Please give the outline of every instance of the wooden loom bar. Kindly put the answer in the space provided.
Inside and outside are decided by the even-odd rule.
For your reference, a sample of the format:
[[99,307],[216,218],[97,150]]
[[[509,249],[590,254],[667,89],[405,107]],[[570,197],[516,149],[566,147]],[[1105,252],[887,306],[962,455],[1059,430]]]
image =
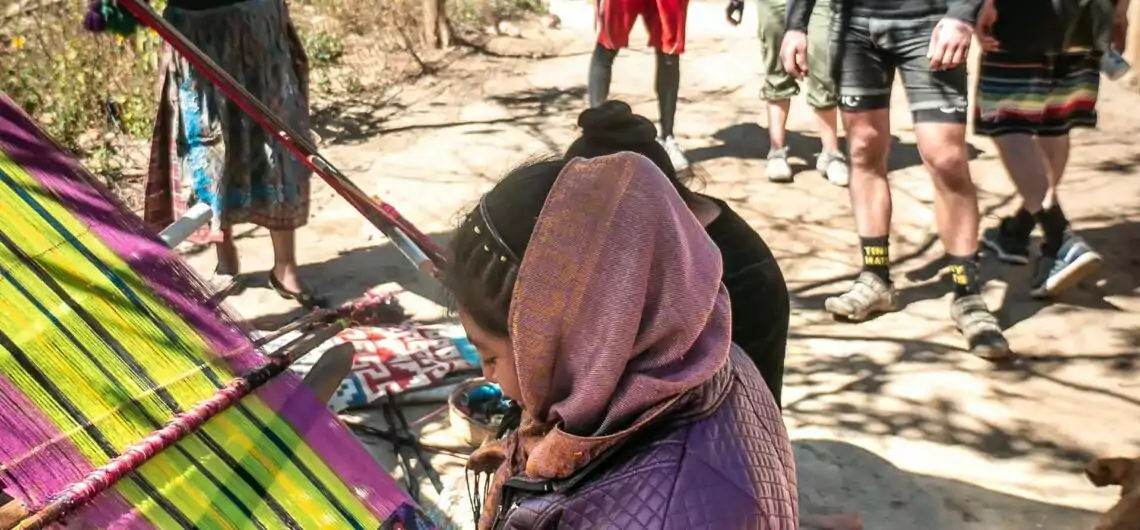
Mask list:
[[[410,239],[438,269],[446,263],[442,250],[425,234],[421,232],[388,203],[370,197],[323,157],[308,137],[291,128],[254,97],[142,0],[117,0],[144,25],[152,29],[217,86],[263,128],[286,146],[301,161],[324,180],[392,241],[405,255],[414,260],[414,251],[400,246]],[[418,269],[425,270],[424,263],[414,262]]]
[[120,455],[90,473],[82,480],[73,484],[55,496],[53,500],[18,523],[14,528],[21,530],[41,529],[58,521],[76,508],[90,501],[113,486],[121,479],[138,469],[153,457],[199,429],[204,424],[283,372],[295,361],[346,327],[346,321],[340,321],[304,339],[291,343],[291,348],[277,355],[270,356],[266,365],[228,382],[224,388],[218,390],[214,395],[174,418],[163,427],[153,432],[142,440],[124,449]]

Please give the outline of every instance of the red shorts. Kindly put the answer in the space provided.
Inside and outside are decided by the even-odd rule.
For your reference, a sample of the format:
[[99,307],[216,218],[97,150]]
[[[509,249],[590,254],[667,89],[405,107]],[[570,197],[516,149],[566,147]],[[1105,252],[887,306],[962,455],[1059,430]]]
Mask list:
[[608,49],[614,50],[628,47],[630,34],[638,16],[643,16],[649,35],[649,45],[666,53],[679,55],[684,51],[685,41],[685,29],[688,0],[598,0],[598,22],[599,26],[598,43]]

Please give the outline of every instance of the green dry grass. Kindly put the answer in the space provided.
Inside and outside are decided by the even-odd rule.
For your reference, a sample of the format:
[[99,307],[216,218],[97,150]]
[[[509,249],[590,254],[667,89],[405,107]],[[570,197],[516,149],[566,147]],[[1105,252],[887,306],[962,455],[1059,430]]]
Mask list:
[[[0,89],[31,114],[58,142],[85,159],[89,167],[112,181],[130,167],[137,172],[146,159],[146,146],[155,116],[159,64],[163,48],[157,35],[145,29],[128,38],[87,33],[82,26],[87,0],[14,0],[0,10]],[[407,55],[423,66],[419,38],[421,0],[294,0],[291,10],[314,70],[314,89],[318,99],[340,92],[379,92],[386,72],[369,72],[361,77],[355,63],[377,64],[374,55]],[[477,28],[486,17],[514,18],[545,9],[543,0],[450,0],[448,15],[458,31]],[[366,60],[341,65],[350,54],[368,54]],[[15,13],[15,5],[26,7]]]

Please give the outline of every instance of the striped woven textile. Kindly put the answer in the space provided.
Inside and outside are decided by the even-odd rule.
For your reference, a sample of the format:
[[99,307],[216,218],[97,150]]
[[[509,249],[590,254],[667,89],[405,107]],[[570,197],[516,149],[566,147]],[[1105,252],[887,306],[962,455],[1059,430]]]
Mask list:
[[987,52],[982,58],[978,83],[975,128],[976,135],[997,136],[1008,134],[1026,134],[1042,136],[1054,136],[1066,134],[1073,128],[1091,128],[1097,125],[1096,106],[1100,80],[1099,54],[1088,52],[1053,54],[1021,54],[1002,52]]
[[[192,406],[213,395],[224,383],[265,363],[235,319],[208,305],[209,291],[195,274],[42,132],[6,96],[0,95],[0,487],[32,509],[45,505],[49,498]],[[66,520],[70,528],[307,528],[378,529],[389,515],[409,500],[369,454],[303,386],[297,376],[285,373],[204,425],[200,430],[157,456]]]

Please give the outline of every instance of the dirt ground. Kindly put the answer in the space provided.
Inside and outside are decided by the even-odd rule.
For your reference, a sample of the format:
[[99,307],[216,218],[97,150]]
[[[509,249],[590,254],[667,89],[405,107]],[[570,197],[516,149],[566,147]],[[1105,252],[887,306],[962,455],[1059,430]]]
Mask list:
[[[797,451],[804,511],[858,511],[869,529],[1088,529],[1117,496],[1112,489],[1097,490],[1083,478],[1082,465],[1095,456],[1140,455],[1140,379],[1136,374],[1140,345],[1140,267],[1140,144],[1140,98],[1106,81],[1102,89],[1100,130],[1074,135],[1074,153],[1060,196],[1075,226],[1106,258],[1101,277],[1054,304],[1038,303],[1027,296],[1030,269],[984,261],[987,300],[997,311],[1022,362],[1002,371],[968,354],[948,317],[950,294],[942,275],[941,248],[934,234],[931,184],[919,161],[904,101],[899,93],[890,166],[894,195],[892,246],[896,280],[907,305],[904,311],[858,325],[835,322],[823,312],[823,299],[842,290],[857,273],[857,243],[845,190],[831,186],[808,166],[819,146],[805,101],[795,99],[790,126],[791,150],[802,163],[794,184],[777,186],[761,179],[768,140],[761,110],[754,6],[749,5],[745,24],[735,29],[723,22],[723,4],[693,3],[677,128],[680,143],[707,174],[704,191],[725,198],[758,230],[776,253],[794,298],[785,387],[785,419]],[[584,0],[554,0],[552,8],[564,22],[560,31],[527,30],[521,39],[494,39],[483,53],[458,55],[438,74],[405,86],[386,107],[344,106],[319,124],[327,156],[362,187],[386,199],[422,229],[443,240],[457,213],[514,164],[536,154],[559,152],[575,137],[574,118],[584,106],[586,73],[592,42],[591,4]],[[404,302],[424,320],[446,318],[439,288],[417,274],[383,238],[322,183],[315,188],[312,223],[299,234],[304,276],[317,288],[343,302],[380,283],[405,289]],[[986,227],[1018,204],[990,141],[972,137],[972,172],[979,189]],[[657,117],[652,84],[653,53],[640,45],[619,55],[612,94],[648,116]],[[268,329],[300,314],[266,288],[254,288],[231,300],[237,311]],[[246,270],[262,279],[272,260],[267,233],[251,230],[240,241]],[[191,256],[201,271],[213,270],[212,254]],[[455,462],[440,462],[450,478],[463,475]]]

